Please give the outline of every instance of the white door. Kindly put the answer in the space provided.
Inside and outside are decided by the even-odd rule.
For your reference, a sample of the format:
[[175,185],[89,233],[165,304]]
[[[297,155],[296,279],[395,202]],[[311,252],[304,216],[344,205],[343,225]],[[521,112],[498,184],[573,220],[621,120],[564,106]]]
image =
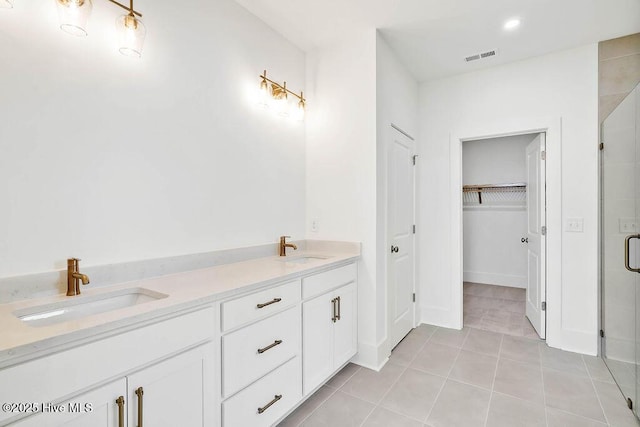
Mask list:
[[388,246],[387,250],[388,282],[388,307],[391,336],[391,348],[395,347],[411,330],[414,325],[414,236],[413,232],[414,218],[414,183],[413,142],[406,136],[398,132],[392,131],[388,151],[388,173],[387,210],[388,214],[387,225]]
[[544,156],[545,144],[545,134],[541,133],[526,147],[527,183],[527,235],[528,243],[527,248],[528,274],[526,294],[526,315],[540,337],[544,340],[546,331],[546,317],[543,308],[543,304],[546,300],[546,240],[545,231],[546,227],[545,166]]
[[357,353],[357,303],[356,284],[353,282],[336,290],[334,296],[337,300],[338,319],[334,325],[334,370],[348,361]]

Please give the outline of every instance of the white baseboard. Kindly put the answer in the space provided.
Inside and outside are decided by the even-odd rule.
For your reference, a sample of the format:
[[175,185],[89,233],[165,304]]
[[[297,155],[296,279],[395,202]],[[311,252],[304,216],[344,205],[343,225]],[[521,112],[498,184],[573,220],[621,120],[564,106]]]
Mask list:
[[561,349],[564,350],[588,355],[597,356],[598,350],[598,335],[596,332],[590,333],[574,330],[562,329],[562,340]]
[[505,286],[521,288],[526,288],[527,284],[527,276],[522,276],[508,275],[495,273],[477,272],[473,272],[465,271],[463,274],[464,281],[467,282]]
[[366,368],[379,372],[389,359],[389,355],[385,351],[386,347],[383,342],[376,345],[365,343],[358,343],[358,352],[351,361],[353,363]]

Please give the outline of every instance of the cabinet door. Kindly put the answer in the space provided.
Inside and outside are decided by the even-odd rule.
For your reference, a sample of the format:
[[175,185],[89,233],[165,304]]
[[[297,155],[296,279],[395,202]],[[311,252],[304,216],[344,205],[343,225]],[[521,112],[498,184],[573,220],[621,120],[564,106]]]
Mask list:
[[[188,351],[173,357],[127,377],[128,393],[128,401],[129,427],[200,427],[212,425],[212,416],[210,412],[213,402],[212,391],[206,379],[212,376],[211,362],[213,355],[213,345],[209,344]],[[138,421],[142,414],[142,424]],[[142,395],[138,392],[142,388]]]
[[125,427],[126,410],[123,406],[123,423],[119,424],[119,410],[116,401],[120,396],[126,397],[126,380],[123,378],[96,389],[82,394],[70,400],[57,404],[48,404],[42,412],[11,424],[16,427],[56,427],[60,426],[69,427]]
[[357,291],[356,282],[351,283],[334,291],[334,298],[338,298],[339,312],[340,317],[334,325],[334,346],[333,351],[334,369],[336,369],[345,363],[355,355],[357,351]]
[[333,293],[326,293],[303,303],[303,374],[304,394],[306,395],[326,380],[333,372],[333,332],[334,324],[332,320],[333,302]]

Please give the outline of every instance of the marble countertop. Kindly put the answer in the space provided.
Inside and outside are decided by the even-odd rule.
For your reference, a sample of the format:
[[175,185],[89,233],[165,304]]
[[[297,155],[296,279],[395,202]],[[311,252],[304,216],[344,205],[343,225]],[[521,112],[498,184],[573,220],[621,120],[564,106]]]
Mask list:
[[[139,324],[242,294],[283,281],[296,278],[356,260],[360,255],[360,244],[320,245],[290,254],[287,258],[292,259],[307,256],[316,256],[324,259],[312,259],[305,263],[284,262],[282,257],[276,256],[260,258],[207,268],[101,287],[82,286],[82,295],[74,297],[63,295],[30,299],[0,305],[0,367],[4,367],[66,347],[80,343],[84,340],[99,338],[121,328],[132,328]],[[67,300],[84,298],[129,288],[142,288],[168,295],[164,298],[77,319],[44,326],[31,326],[20,320],[14,312]]]

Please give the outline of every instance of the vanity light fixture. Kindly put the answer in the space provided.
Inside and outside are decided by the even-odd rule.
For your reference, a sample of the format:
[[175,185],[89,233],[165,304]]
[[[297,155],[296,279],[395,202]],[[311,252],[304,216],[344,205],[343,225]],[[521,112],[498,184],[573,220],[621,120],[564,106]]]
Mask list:
[[[124,55],[129,56],[140,57],[144,40],[146,33],[146,29],[143,23],[138,18],[143,16],[139,12],[135,11],[133,5],[133,0],[130,0],[128,7],[114,0],[107,0],[110,2],[128,11],[128,13],[119,17],[116,21],[116,27],[119,39],[119,51]],[[88,36],[87,26],[92,7],[92,0],[55,0],[58,12],[60,24],[60,28],[67,33],[77,36]],[[7,2],[11,5],[10,0],[0,0],[0,3]]]
[[[275,106],[276,111],[280,116],[287,117],[292,116],[300,121],[304,120],[304,114],[306,106],[306,100],[302,91],[298,94],[291,91],[286,87],[286,81],[282,85],[266,77],[267,73],[265,69],[263,74],[259,76],[261,80],[260,85],[260,95],[259,104],[267,108],[270,100]],[[294,108],[289,104],[289,95],[292,95],[298,101]]]

